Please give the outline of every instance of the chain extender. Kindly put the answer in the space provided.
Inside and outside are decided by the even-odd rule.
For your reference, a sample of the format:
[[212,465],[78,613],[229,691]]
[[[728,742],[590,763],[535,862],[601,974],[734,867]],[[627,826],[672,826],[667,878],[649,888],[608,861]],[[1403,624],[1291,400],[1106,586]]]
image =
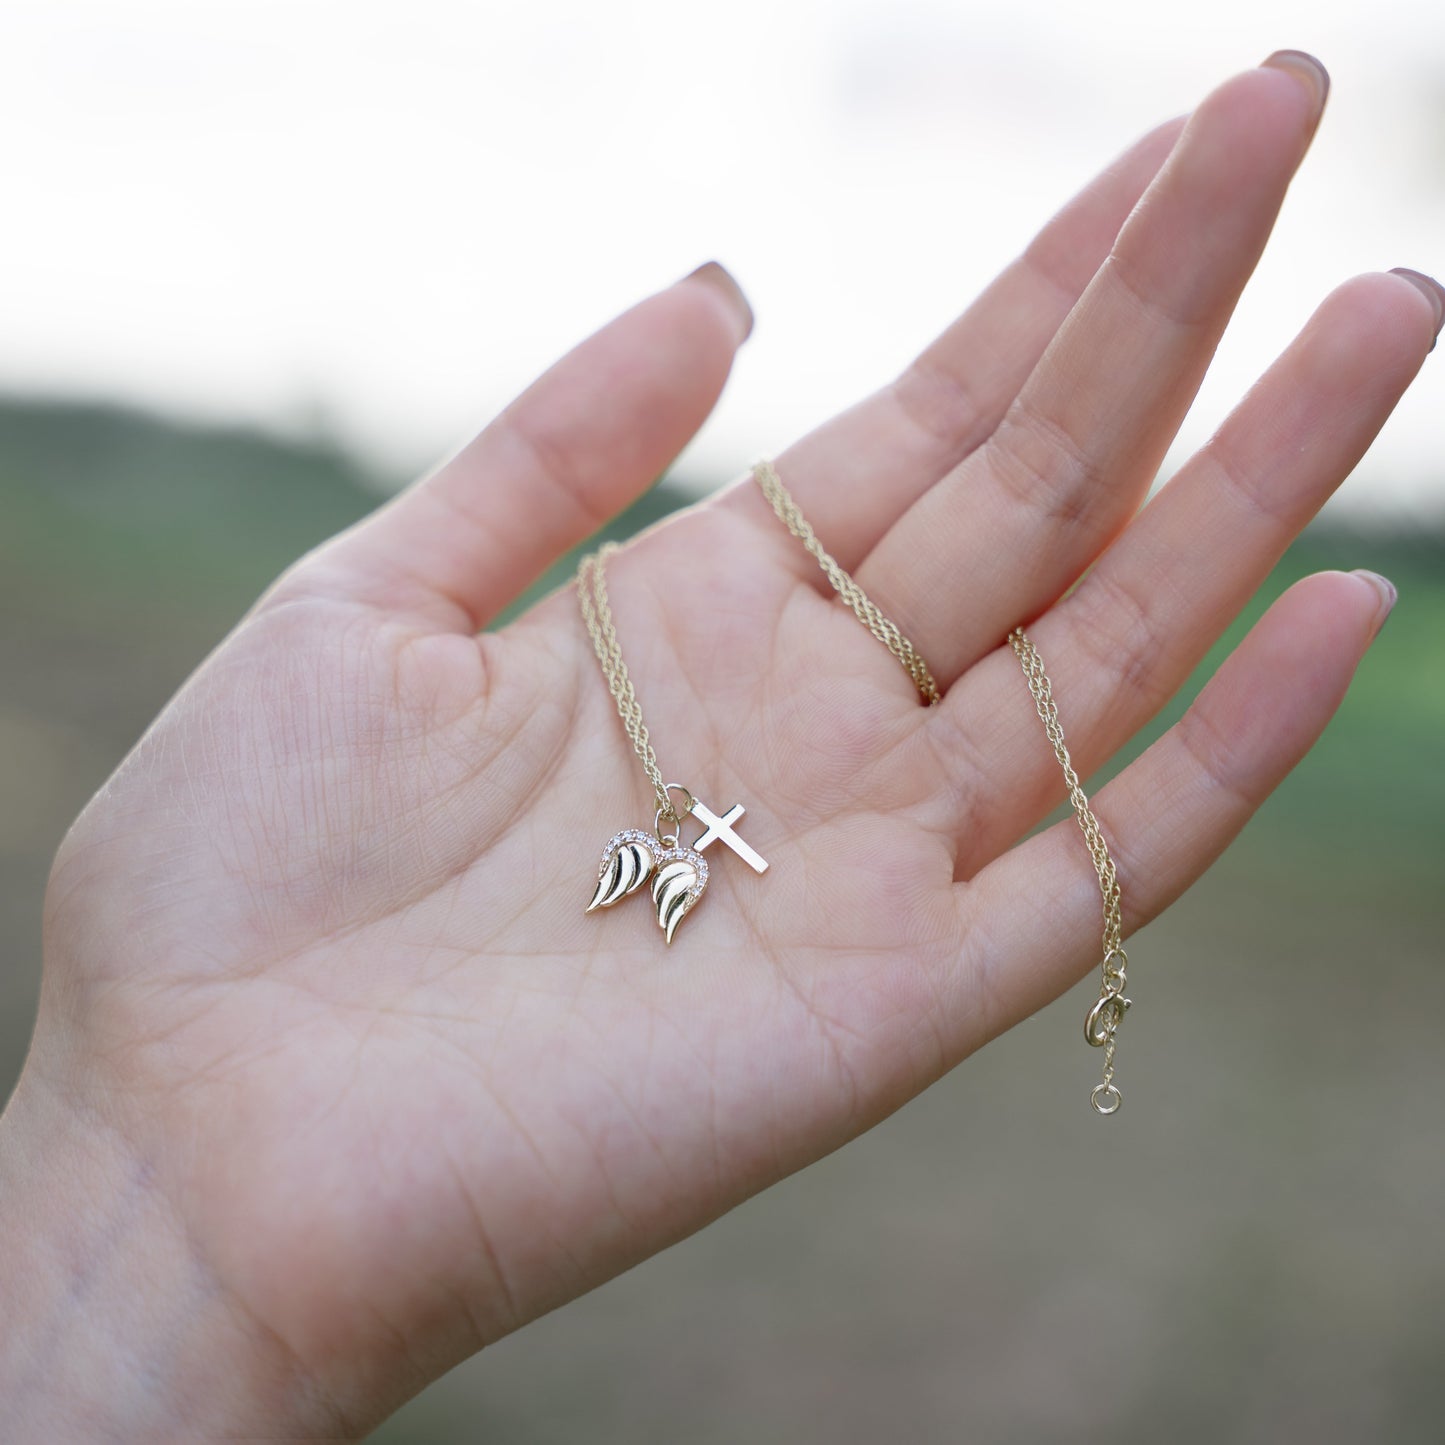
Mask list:
[[1022,666],[1033,700],[1065,779],[1070,800],[1098,876],[1103,912],[1103,956],[1100,998],[1091,1006],[1085,1021],[1085,1037],[1091,1046],[1104,1048],[1102,1081],[1090,1094],[1091,1105],[1101,1115],[1111,1115],[1119,1109],[1123,1096],[1113,1081],[1117,1030],[1131,1002],[1123,993],[1127,985],[1127,957],[1122,946],[1121,893],[1116,868],[1101,829],[1071,761],[1043,659],[1022,628],[1015,629],[1008,639]]

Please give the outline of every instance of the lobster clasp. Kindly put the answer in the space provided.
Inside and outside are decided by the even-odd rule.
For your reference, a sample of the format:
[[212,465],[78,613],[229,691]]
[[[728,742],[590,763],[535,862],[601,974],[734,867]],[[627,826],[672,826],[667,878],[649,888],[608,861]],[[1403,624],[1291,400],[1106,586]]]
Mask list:
[[1087,1042],[1094,1047],[1103,1047],[1111,1038],[1119,1026],[1127,1009],[1131,1006],[1131,1000],[1122,995],[1122,979],[1118,988],[1111,990],[1106,986],[1106,990],[1093,1004],[1086,1017],[1084,1029]]

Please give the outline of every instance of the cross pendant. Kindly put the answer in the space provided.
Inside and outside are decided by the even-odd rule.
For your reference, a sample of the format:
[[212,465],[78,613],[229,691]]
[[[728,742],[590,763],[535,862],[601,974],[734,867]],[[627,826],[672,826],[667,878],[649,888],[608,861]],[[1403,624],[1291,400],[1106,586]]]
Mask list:
[[743,817],[746,812],[742,804],[736,804],[722,816],[718,816],[699,800],[695,799],[689,814],[705,825],[705,832],[689,846],[700,853],[716,841],[721,841],[760,874],[766,871],[768,863],[735,832],[731,825]]

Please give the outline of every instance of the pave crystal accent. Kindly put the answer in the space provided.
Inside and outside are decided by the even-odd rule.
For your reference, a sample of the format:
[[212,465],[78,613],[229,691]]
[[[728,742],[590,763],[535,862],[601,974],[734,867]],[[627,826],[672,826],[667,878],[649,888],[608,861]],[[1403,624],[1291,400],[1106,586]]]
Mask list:
[[663,844],[655,834],[644,830],[631,828],[620,831],[606,845],[598,870],[599,880],[606,873],[617,849],[628,843],[637,843],[649,849],[653,856],[656,868],[669,861],[681,861],[691,863],[698,871],[698,881],[689,891],[697,898],[707,886],[709,871],[707,861],[701,854],[686,846],[669,847]]
[[666,848],[661,851],[651,890],[659,925],[663,929],[666,941],[670,944],[679,925],[691,910],[707,885],[707,864],[696,851],[684,846]]
[[632,828],[614,836],[605,847],[599,867],[596,889],[585,911],[610,907],[637,891],[657,869],[658,840]]
[[586,911],[609,907],[636,892],[649,877],[653,880],[653,899],[658,911],[658,921],[669,944],[678,926],[705,891],[710,876],[707,862],[698,851],[685,845],[664,843],[656,834],[630,827],[615,834],[605,846],[598,870],[597,888]]
[[662,867],[665,863],[675,861],[688,863],[698,872],[697,880],[688,890],[695,900],[705,890],[708,880],[708,864],[701,854],[688,847],[681,846],[676,848],[661,848],[656,852],[657,866]]
[[599,878],[605,873],[615,852],[626,843],[637,843],[647,848],[656,861],[663,846],[655,834],[642,830],[631,828],[622,831],[613,836],[606,845],[598,870]]

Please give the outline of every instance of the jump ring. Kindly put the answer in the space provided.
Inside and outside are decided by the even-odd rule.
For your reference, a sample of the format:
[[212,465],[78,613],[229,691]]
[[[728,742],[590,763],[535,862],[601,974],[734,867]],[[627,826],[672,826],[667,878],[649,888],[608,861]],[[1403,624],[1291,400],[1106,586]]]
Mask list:
[[[654,831],[662,842],[670,846],[678,846],[678,834],[664,835],[661,831],[663,819],[667,818],[679,831],[683,819],[689,816],[696,804],[696,797],[683,785],[674,783],[664,784],[664,793],[658,796],[666,798],[665,804],[656,809],[654,823]],[[672,805],[669,794],[673,791],[678,791],[684,794],[687,800],[685,805],[680,811]]]
[[675,783],[664,783],[664,790],[669,796],[674,791],[682,792],[687,802],[680,812],[673,811],[679,822],[684,818],[690,815],[696,804],[697,800],[690,790],[683,785]]

